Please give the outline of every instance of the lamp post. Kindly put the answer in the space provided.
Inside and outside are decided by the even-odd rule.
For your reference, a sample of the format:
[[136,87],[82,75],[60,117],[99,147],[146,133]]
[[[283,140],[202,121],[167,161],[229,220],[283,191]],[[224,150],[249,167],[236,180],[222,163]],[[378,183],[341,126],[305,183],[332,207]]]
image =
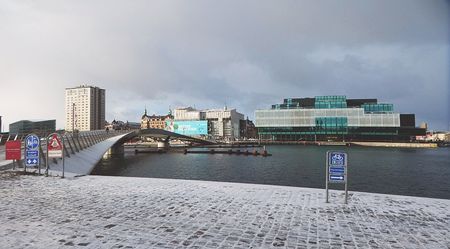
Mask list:
[[74,133],[75,129],[75,103],[72,103],[72,133]]

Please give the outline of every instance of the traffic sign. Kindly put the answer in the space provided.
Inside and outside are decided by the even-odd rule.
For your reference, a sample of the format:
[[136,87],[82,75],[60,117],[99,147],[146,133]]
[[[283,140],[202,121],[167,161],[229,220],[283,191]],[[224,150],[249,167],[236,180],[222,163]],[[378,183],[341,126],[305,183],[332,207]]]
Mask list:
[[329,175],[329,180],[330,182],[335,181],[336,181],[340,182],[345,180],[345,176],[343,175]]
[[15,141],[7,141],[5,144],[5,159],[8,160],[20,160],[21,158],[21,141],[19,140]]
[[60,138],[58,134],[56,133],[54,133],[49,136],[47,143],[48,157],[51,158],[62,158],[63,154],[63,146]]
[[330,167],[329,169],[329,173],[332,174],[342,174],[342,176],[345,172],[345,168],[343,167]]
[[39,148],[40,142],[39,137],[33,134],[29,134],[25,139],[25,165],[28,167],[38,166],[40,162],[39,157]]
[[47,153],[46,164],[45,175],[48,176],[49,166],[49,158],[61,158],[62,160],[62,178],[64,178],[65,163],[64,156],[64,138],[60,135],[57,133],[53,133],[47,136]]
[[343,152],[328,152],[328,165],[329,167],[336,166],[344,167],[347,166],[347,154]]
[[39,138],[35,135],[32,134],[27,136],[25,142],[26,140],[26,148],[29,149],[36,149],[39,145]]
[[29,158],[38,158],[39,156],[39,151],[37,150],[27,150],[26,153],[26,157]]
[[329,187],[329,183],[336,183],[345,184],[345,203],[347,203],[348,194],[347,170],[348,158],[347,153],[343,152],[332,151],[328,151],[326,155],[326,201],[328,204],[329,195],[328,191]]
[[39,158],[34,158],[32,159],[27,159],[26,162],[26,166],[34,166],[39,164]]

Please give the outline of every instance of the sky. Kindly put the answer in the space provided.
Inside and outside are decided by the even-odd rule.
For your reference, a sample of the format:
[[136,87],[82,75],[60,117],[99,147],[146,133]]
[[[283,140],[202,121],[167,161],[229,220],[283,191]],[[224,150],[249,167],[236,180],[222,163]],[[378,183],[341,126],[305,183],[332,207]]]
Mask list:
[[200,109],[229,107],[237,110],[253,120],[255,109],[265,109],[290,97],[310,97],[328,95],[345,95],[349,98],[378,98],[379,102],[394,104],[395,112],[416,114],[416,126],[425,121],[433,130],[449,130],[450,62],[450,1],[431,0],[315,1],[288,0],[272,1],[259,0],[251,1],[220,0],[216,1],[183,1],[161,0],[147,1],[81,0],[75,1],[53,0],[0,0],[0,116],[4,116],[2,131],[9,130],[9,123],[25,119],[57,119],[57,128],[64,128],[64,89],[84,84],[93,85],[106,89],[106,119],[139,122],[146,106],[149,114],[167,114],[169,108],[192,106]]

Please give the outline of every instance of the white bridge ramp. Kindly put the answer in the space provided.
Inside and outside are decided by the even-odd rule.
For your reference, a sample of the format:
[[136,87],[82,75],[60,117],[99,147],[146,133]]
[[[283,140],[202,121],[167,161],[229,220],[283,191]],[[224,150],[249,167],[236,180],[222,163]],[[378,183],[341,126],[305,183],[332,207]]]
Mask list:
[[[70,157],[65,157],[64,167],[65,171],[65,176],[75,176],[86,175],[90,174],[98,162],[102,159],[103,155],[121,139],[128,134],[122,134],[106,139],[103,141],[86,148],[74,154],[71,154]],[[62,175],[62,160],[60,159],[55,163],[50,160],[49,167],[49,175],[58,176]],[[41,173],[45,172],[45,168],[41,168]]]
[[[105,153],[110,149],[117,145],[120,146],[125,142],[138,134],[135,130],[121,130],[117,131],[94,131],[80,132],[75,134],[67,133],[62,135],[64,143],[64,168],[65,176],[89,175],[96,165],[102,158]],[[49,175],[58,176],[62,176],[63,160],[50,158],[48,163],[49,165]],[[22,160],[13,165],[12,160],[0,160],[0,170],[15,168],[19,170],[23,168],[24,164],[23,159],[23,152],[22,155]],[[44,175],[46,168],[46,160],[47,146],[45,141],[43,141],[40,146],[40,173]],[[0,158],[5,159],[5,150],[3,145],[0,149]],[[38,172],[38,167],[27,167],[26,171],[34,172]],[[22,153],[24,146],[22,140]]]

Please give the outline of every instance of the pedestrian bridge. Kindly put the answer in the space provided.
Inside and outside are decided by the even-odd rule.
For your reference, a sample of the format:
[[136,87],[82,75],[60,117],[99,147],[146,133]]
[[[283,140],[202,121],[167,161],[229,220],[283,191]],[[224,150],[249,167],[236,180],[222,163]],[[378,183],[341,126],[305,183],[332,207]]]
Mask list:
[[[99,131],[81,132],[77,134],[68,133],[63,135],[64,139],[65,165],[65,176],[89,175],[97,164],[107,152],[116,151],[123,152],[123,144],[135,138],[143,136],[151,137],[168,145],[169,140],[174,139],[190,142],[194,144],[215,144],[209,141],[191,137],[159,129],[144,129],[140,130]],[[50,160],[49,165],[49,175],[61,175],[62,171],[62,159]],[[41,144],[41,173],[45,172],[45,144]],[[4,169],[13,167],[11,163],[3,162]],[[0,155],[2,161],[5,157],[4,155]]]

